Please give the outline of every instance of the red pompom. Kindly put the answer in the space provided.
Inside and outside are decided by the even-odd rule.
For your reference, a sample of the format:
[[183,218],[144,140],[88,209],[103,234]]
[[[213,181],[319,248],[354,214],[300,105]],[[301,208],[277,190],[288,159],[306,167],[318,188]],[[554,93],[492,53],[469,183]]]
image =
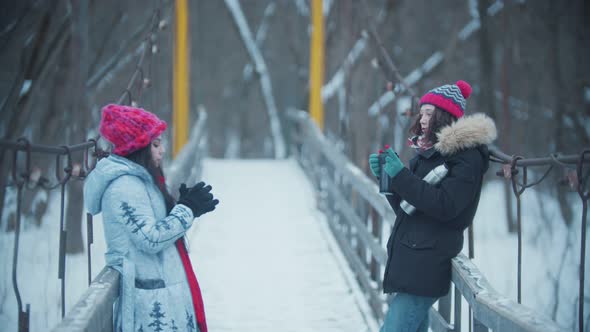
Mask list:
[[384,152],[381,148],[379,151],[379,154],[382,154]]
[[390,145],[386,144],[385,147],[385,149],[389,149],[390,147]]
[[471,94],[472,90],[471,86],[466,82],[462,80],[460,80],[456,82],[456,84],[459,88],[462,94],[465,99],[469,98],[470,94]]

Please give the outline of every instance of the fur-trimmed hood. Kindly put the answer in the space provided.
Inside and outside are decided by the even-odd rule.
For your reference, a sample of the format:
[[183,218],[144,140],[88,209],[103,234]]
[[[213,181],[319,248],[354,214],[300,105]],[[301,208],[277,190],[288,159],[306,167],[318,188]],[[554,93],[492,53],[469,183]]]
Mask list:
[[482,113],[477,113],[472,115],[462,117],[455,122],[441,129],[437,136],[439,141],[435,144],[434,148],[443,155],[451,155],[459,151],[485,144],[490,144],[496,139],[497,135],[496,127],[494,121],[489,117]]

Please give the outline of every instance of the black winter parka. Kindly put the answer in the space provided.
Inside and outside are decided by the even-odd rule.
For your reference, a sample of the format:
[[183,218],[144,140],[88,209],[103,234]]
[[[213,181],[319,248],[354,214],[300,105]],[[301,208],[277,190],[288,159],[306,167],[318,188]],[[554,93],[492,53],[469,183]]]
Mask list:
[[[409,168],[402,169],[391,181],[392,195],[387,195],[388,200],[397,216],[392,232],[387,244],[388,260],[384,274],[383,289],[385,293],[402,292],[421,296],[440,297],[448,294],[451,278],[451,261],[463,248],[463,232],[473,221],[479,201],[483,177],[489,166],[489,156],[487,145],[495,139],[496,133],[494,122],[482,113],[461,118],[438,133],[439,142],[431,149],[418,153],[410,162]],[[434,168],[444,163],[450,171],[438,185],[429,184],[421,179]],[[401,200],[405,200],[417,208],[413,215],[406,214],[400,207]]]

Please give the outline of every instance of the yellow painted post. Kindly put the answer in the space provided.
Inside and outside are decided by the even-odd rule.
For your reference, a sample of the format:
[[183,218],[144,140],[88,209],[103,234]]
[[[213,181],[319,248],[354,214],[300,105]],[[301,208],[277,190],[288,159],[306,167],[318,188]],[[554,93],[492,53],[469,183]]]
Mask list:
[[310,115],[316,122],[319,127],[323,130],[324,124],[324,118],[323,105],[321,97],[321,91],[324,81],[324,21],[322,5],[323,0],[312,0],[312,33],[310,49],[310,80],[309,84],[310,88],[309,107]]
[[174,158],[185,144],[188,138],[189,110],[190,91],[189,87],[190,69],[189,58],[190,60],[190,44],[188,24],[188,4],[187,0],[176,0],[175,11],[175,42],[173,68],[173,154]]

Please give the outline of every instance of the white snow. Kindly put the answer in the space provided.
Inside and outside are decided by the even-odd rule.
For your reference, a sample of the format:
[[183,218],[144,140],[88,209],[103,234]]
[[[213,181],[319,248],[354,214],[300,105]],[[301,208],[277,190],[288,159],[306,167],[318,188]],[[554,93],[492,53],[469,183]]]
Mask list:
[[24,81],[22,85],[21,90],[19,94],[19,98],[21,98],[27,94],[30,90],[32,84],[32,80],[27,80],[29,79],[25,80]]
[[479,15],[477,3],[478,3],[477,0],[468,0],[468,7],[470,15],[473,19],[479,18]]
[[300,15],[305,16],[309,16],[309,12],[310,12],[309,8],[305,0],[295,0],[294,2],[297,9]]
[[[569,199],[574,212],[571,227],[566,227],[558,208],[556,197],[528,188],[522,195],[522,239],[523,243],[522,256],[522,304],[554,320],[560,325],[572,330],[575,321],[577,325],[577,302],[579,282],[581,224],[582,202],[576,193],[572,193]],[[505,207],[503,195],[503,184],[499,181],[493,181],[484,186],[479,207],[474,221],[475,243],[475,263],[486,278],[498,292],[515,301],[517,297],[517,234],[508,234],[505,216]],[[589,278],[585,278],[586,292],[590,290]],[[467,255],[467,235],[463,252]],[[554,280],[559,280],[556,291]],[[586,276],[590,272],[590,268],[586,267]],[[586,313],[590,304],[586,303]],[[559,275],[560,266],[564,269]],[[498,167],[489,170],[494,172]]]
[[[61,320],[61,282],[58,278],[59,247],[60,195],[59,191],[54,191],[50,197],[48,213],[44,216],[41,227],[34,226],[24,218],[22,219],[17,276],[18,285],[23,305],[23,311],[30,303],[30,331],[48,331]],[[15,236],[14,232],[4,232],[0,233],[0,249],[3,254],[2,264],[0,264],[0,325],[12,331],[17,329],[18,315],[17,303],[12,284],[12,260]],[[87,263],[87,252],[80,254],[67,256],[66,263],[66,311],[76,303],[88,286]],[[102,229],[102,222],[100,216],[94,218],[94,243],[92,247],[92,273],[95,277],[105,265],[104,257],[105,247]],[[84,243],[86,243],[86,222],[85,216],[82,221]]]
[[204,181],[212,184],[214,195],[220,199],[218,209],[201,219],[189,234],[190,254],[202,289],[210,330],[216,331],[369,331],[367,320],[372,320],[368,314],[363,314],[360,297],[354,295],[358,291],[341,270],[349,267],[338,266],[333,243],[325,230],[325,221],[315,206],[313,190],[305,175],[294,160],[215,160],[209,159],[204,162]]

